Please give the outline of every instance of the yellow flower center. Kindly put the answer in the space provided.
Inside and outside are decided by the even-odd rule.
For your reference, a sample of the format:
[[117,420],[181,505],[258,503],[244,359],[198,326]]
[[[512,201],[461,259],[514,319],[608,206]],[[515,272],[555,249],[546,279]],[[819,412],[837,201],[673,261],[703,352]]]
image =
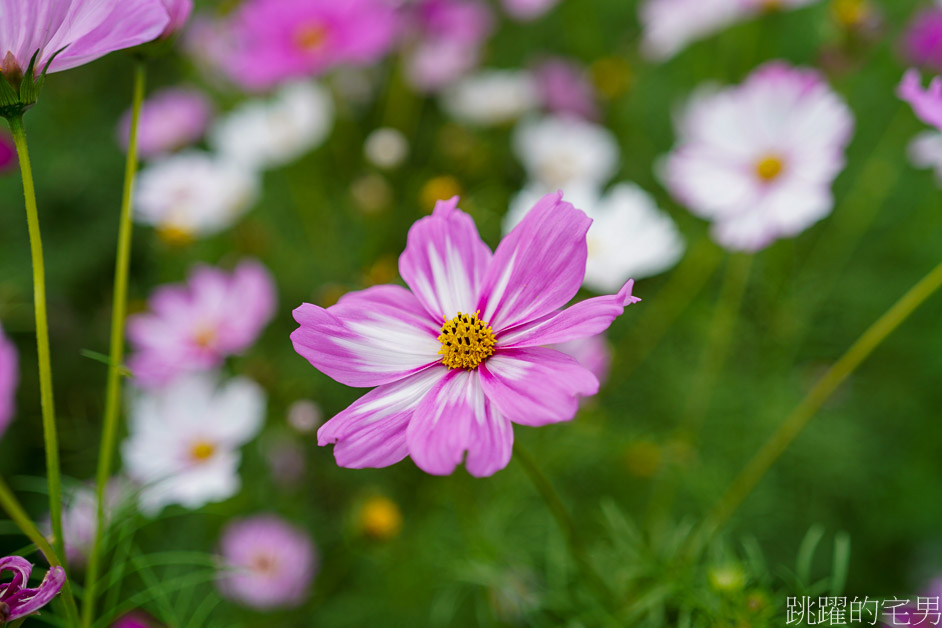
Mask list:
[[201,325],[197,327],[193,336],[193,341],[199,348],[208,349],[212,347],[216,340],[216,332],[214,328],[208,325]]
[[195,462],[204,462],[213,456],[216,448],[214,444],[204,441],[198,441],[191,446],[190,455],[191,459]]
[[328,34],[327,30],[320,24],[316,23],[304,23],[295,31],[294,42],[297,47],[306,52],[312,53],[316,52],[322,48],[326,42]]
[[168,224],[158,228],[157,233],[158,237],[165,243],[170,246],[177,247],[188,245],[195,241],[193,233],[185,228]]
[[775,155],[767,155],[756,163],[756,173],[764,182],[770,182],[774,180],[780,175],[784,168],[784,164],[781,158]]
[[474,369],[488,357],[494,353],[495,337],[488,323],[480,320],[478,316],[479,312],[472,314],[463,314],[459,312],[457,316],[444,324],[438,339],[442,346],[438,354],[443,355],[442,363],[450,368],[457,368]]

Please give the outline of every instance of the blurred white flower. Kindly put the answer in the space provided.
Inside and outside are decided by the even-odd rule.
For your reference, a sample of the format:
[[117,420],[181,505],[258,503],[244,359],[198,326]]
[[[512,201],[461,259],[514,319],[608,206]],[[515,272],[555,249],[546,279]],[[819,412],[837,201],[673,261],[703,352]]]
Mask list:
[[523,121],[515,130],[513,142],[515,151],[531,179],[550,191],[561,189],[569,196],[571,187],[598,187],[611,178],[616,170],[619,158],[619,149],[614,135],[607,128],[573,117],[550,117]]
[[227,228],[249,209],[256,199],[259,191],[259,177],[250,170],[199,151],[187,151],[152,162],[140,172],[136,191],[135,214],[138,222],[155,226],[166,235],[179,239],[187,239],[212,234]]
[[938,180],[942,183],[942,133],[933,130],[922,132],[912,139],[908,147],[908,155],[914,166],[933,170]]
[[[675,224],[667,214],[659,210],[653,199],[637,185],[630,183],[619,183],[603,196],[592,188],[572,187],[565,190],[567,200],[587,214],[593,221],[587,234],[588,254],[584,285],[597,292],[607,292],[617,288],[632,278],[636,279],[660,273],[676,264],[684,252],[685,244]],[[503,228],[506,234],[520,222],[535,202],[547,192],[544,188],[532,185],[524,189],[513,199],[510,210],[504,219]]]
[[485,70],[462,79],[444,91],[441,101],[443,107],[447,113],[458,121],[481,126],[497,125],[513,121],[538,107],[540,102],[539,93],[535,80],[528,72],[517,70]]
[[251,169],[262,170],[280,166],[292,162],[322,143],[332,128],[334,120],[334,105],[329,92],[322,86],[309,82],[287,84],[280,88],[271,100],[254,100],[246,103],[226,115],[213,126],[209,134],[209,143],[222,157]]
[[365,155],[370,162],[381,168],[391,169],[401,165],[408,153],[409,147],[408,140],[398,129],[383,127],[375,130],[368,136],[364,146]]
[[239,448],[257,435],[263,425],[266,401],[262,388],[252,381],[238,376],[219,386],[214,374],[184,375],[161,390],[153,391],[138,391],[131,399],[129,438],[121,445],[125,468],[130,478],[140,485],[139,508],[147,516],[157,515],[166,505],[179,504],[190,509],[197,509],[208,503],[225,500],[237,493],[241,486],[238,470],[241,459]]

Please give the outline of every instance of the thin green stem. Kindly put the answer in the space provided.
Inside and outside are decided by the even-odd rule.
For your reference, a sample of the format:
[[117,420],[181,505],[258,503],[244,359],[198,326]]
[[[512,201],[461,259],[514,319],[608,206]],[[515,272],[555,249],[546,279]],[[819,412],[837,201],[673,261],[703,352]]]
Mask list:
[[842,382],[905,320],[942,285],[942,263],[940,263],[906,293],[860,336],[857,340],[818,381],[812,389],[761,448],[731,484],[702,523],[697,537],[702,542],[708,541],[728,520],[765,474]]
[[138,124],[145,91],[146,67],[140,59],[135,66],[131,120],[122,201],[120,213],[118,244],[115,271],[112,320],[104,421],[96,479],[97,519],[96,531],[86,573],[86,587],[82,613],[82,626],[90,626],[93,619],[98,585],[99,567],[106,524],[105,510],[106,488],[111,474],[115,452],[121,401],[121,380],[123,375],[124,339],[132,229],[133,225],[132,204],[134,182],[138,164],[137,155]]

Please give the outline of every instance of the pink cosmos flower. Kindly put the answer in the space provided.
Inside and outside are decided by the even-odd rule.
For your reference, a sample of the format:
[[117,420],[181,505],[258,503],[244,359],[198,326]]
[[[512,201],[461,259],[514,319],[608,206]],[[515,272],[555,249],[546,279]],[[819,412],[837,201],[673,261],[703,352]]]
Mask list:
[[407,55],[406,64],[408,81],[417,89],[428,92],[436,91],[453,82],[479,64],[481,47],[493,30],[493,15],[486,4],[477,0],[424,0],[415,6],[411,15],[411,21],[417,42]]
[[502,0],[503,6],[506,12],[512,17],[519,20],[530,20],[538,18],[547,12],[557,4],[560,0]]
[[909,69],[904,75],[897,89],[897,93],[900,98],[910,104],[917,117],[924,122],[942,130],[942,77],[936,76],[930,82],[927,90],[923,90],[919,72],[915,69]]
[[2,437],[14,414],[14,395],[18,380],[18,361],[16,349],[3,333],[2,327],[0,327],[0,437]]
[[844,166],[844,151],[851,137],[854,123],[850,109],[816,71],[793,67],[781,62],[771,62],[754,71],[741,85],[720,90],[704,90],[694,98],[678,121],[678,143],[667,159],[663,175],[672,194],[695,214],[714,220],[713,237],[728,249],[755,251],[780,238],[796,235],[831,212],[833,202],[830,185]]
[[15,146],[8,134],[4,132],[0,132],[0,174],[15,167],[17,163],[17,156]]
[[903,36],[903,52],[910,64],[928,67],[936,71],[942,71],[942,7],[934,7],[919,12],[912,20]]
[[600,382],[588,369],[548,345],[599,334],[637,298],[631,296],[632,280],[615,295],[592,298],[560,311],[578,291],[585,272],[587,252],[586,235],[591,220],[556,193],[544,196],[493,253],[480,237],[471,217],[457,209],[458,197],[437,203],[433,215],[419,220],[410,229],[407,246],[399,261],[400,274],[409,288],[384,284],[346,295],[328,309],[305,303],[293,312],[300,327],[291,334],[295,350],[321,371],[347,386],[377,387],[318,429],[319,445],[335,444],[334,455],[341,466],[355,468],[389,466],[408,456],[424,471],[438,475],[450,474],[463,459],[472,476],[491,476],[510,462],[514,424],[537,426],[573,419],[581,396],[596,394]]
[[247,0],[235,12],[228,23],[230,49],[223,60],[223,67],[230,79],[247,89],[266,89],[286,80],[316,75],[340,65],[363,65],[377,60],[389,51],[399,32],[398,15],[391,3],[384,0]]
[[65,582],[66,577],[65,572],[61,567],[53,567],[49,569],[39,587],[29,589],[27,586],[33,565],[24,558],[17,556],[0,557],[0,577],[5,572],[12,573],[12,580],[8,582],[0,582],[0,625],[22,618],[34,613],[47,604],[58,594]]
[[[199,140],[207,129],[212,115],[212,106],[204,93],[196,89],[178,88],[169,88],[154,93],[143,105],[140,114],[138,133],[138,151],[141,157],[146,159],[162,155],[187,146]],[[119,143],[127,149],[131,118],[131,112],[127,110],[120,120],[118,130]]]
[[151,312],[128,317],[128,335],[136,351],[129,359],[129,365],[139,385],[149,387],[163,385],[180,373],[211,369],[221,364],[226,356],[239,354],[252,345],[274,313],[276,299],[274,282],[268,271],[258,262],[244,261],[230,274],[216,268],[199,266],[191,274],[187,284],[162,286],[155,291],[150,300]]
[[257,609],[267,609],[298,606],[307,599],[317,564],[317,555],[310,537],[302,530],[273,515],[261,515],[232,521],[224,530],[220,546],[225,571],[221,571],[217,579],[217,587],[227,597]]
[[544,107],[552,113],[560,115],[573,115],[588,120],[596,120],[599,114],[594,87],[588,79],[584,68],[570,61],[560,58],[549,58],[540,63],[533,72]]
[[168,25],[170,19],[162,0],[0,0],[0,73],[7,78],[18,79],[28,66],[32,57],[38,52],[36,62],[37,74],[49,64],[48,72],[56,72],[76,67],[97,59],[113,51],[134,46],[151,41],[158,37]]
[[162,0],[163,3],[169,15],[169,22],[161,34],[161,38],[166,38],[181,30],[192,13],[193,7],[193,0]]

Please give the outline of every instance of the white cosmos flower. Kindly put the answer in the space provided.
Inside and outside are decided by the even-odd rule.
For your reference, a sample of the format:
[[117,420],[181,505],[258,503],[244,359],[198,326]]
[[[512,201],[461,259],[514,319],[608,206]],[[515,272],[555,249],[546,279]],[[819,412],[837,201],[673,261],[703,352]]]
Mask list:
[[164,388],[154,391],[138,391],[131,399],[129,437],[121,446],[127,476],[142,486],[139,496],[139,507],[144,514],[154,516],[169,504],[179,504],[192,510],[209,503],[225,500],[237,493],[241,486],[238,470],[241,458],[239,448],[257,435],[263,424],[266,400],[262,388],[247,378],[234,378],[220,386],[214,374],[203,373],[182,376]]
[[942,133],[933,130],[919,133],[910,143],[908,147],[908,153],[910,160],[915,167],[933,169],[938,180],[942,182]]
[[599,187],[614,176],[619,160],[619,149],[614,135],[606,128],[575,117],[550,116],[542,118],[526,120],[520,123],[514,132],[513,147],[531,179],[548,190],[562,189],[568,194],[571,187]]
[[[637,185],[625,182],[617,184],[603,195],[593,189],[582,187],[566,188],[566,196],[575,207],[584,211],[593,221],[587,234],[588,256],[583,285],[595,291],[603,293],[623,284],[629,279],[655,275],[668,269],[677,263],[685,250],[685,243],[672,219],[658,208],[653,199]],[[510,209],[504,220],[503,229],[506,234],[520,222],[534,204],[545,192],[543,188],[531,184],[520,192],[512,201]]]
[[271,100],[255,100],[245,103],[222,118],[210,129],[209,144],[223,157],[246,167],[261,170],[280,166],[292,162],[322,143],[332,129],[334,118],[334,105],[329,92],[322,86],[308,82],[288,84],[280,88]]
[[513,121],[538,107],[540,100],[535,80],[530,73],[520,70],[485,70],[464,78],[448,88],[442,95],[441,103],[446,112],[458,121],[481,126],[497,125]]
[[816,71],[792,67],[779,61],[761,66],[740,85],[720,90],[704,91],[694,97],[678,121],[677,144],[667,158],[661,173],[672,194],[695,214],[714,221],[713,237],[728,249],[753,251],[763,248],[776,239],[795,235],[829,214],[834,205],[830,185],[845,165],[844,151],[852,135],[854,120],[849,108]]
[[212,234],[229,227],[251,207],[259,193],[259,180],[255,173],[233,163],[221,160],[208,153],[190,150],[154,161],[140,172],[137,183],[135,208],[136,220],[141,223],[153,225],[166,234],[187,239]]

